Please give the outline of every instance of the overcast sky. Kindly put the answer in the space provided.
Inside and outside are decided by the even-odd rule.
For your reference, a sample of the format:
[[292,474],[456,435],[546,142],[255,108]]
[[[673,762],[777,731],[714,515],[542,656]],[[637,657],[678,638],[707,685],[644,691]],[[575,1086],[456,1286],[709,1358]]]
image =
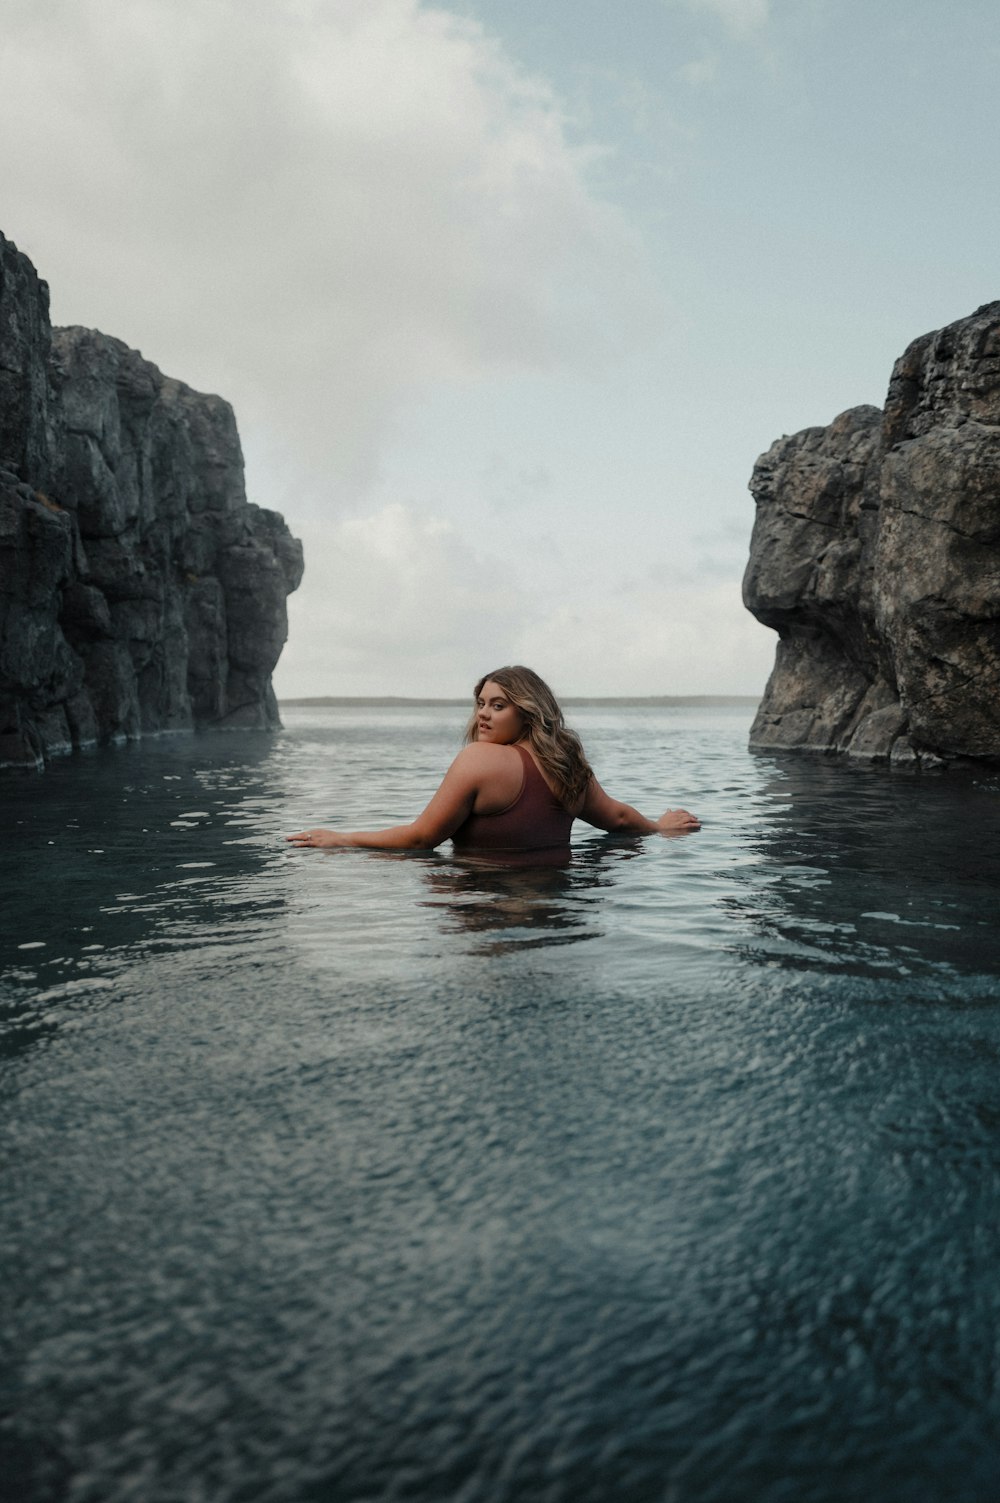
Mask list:
[[1000,5],[988,0],[447,0],[0,0],[0,225],[51,282],[53,322],[91,325],[126,340],[168,373],[234,402],[246,454],[250,500],[279,509],[306,546],[306,580],[290,603],[291,637],[275,678],[279,694],[464,694],[485,668],[528,661],[566,694],[758,693],[772,662],[774,636],[744,613],[739,594],[754,506],[745,488],[755,457],[776,438],[863,402],[882,403],[892,364],[911,339],[998,297]]

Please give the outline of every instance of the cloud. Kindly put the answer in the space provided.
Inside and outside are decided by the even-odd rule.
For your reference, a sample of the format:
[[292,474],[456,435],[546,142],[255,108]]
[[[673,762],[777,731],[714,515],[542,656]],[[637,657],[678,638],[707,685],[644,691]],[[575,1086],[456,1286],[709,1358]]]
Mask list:
[[279,695],[340,694],[454,695],[463,692],[496,657],[498,644],[512,641],[529,603],[511,569],[479,554],[449,522],[394,503],[372,514],[331,521],[313,520],[303,530],[307,567],[304,583],[289,602],[293,650],[284,655],[274,678]]
[[714,83],[718,75],[718,58],[712,54],[702,58],[685,63],[677,70],[679,75],[686,83],[695,88],[703,87]]
[[0,68],[0,192],[6,233],[31,255],[52,285],[55,318],[97,325],[139,347],[169,373],[233,399],[242,425],[259,424],[325,476],[330,493],[346,497],[371,481],[399,410],[437,384],[472,381],[498,373],[593,367],[628,346],[651,321],[654,301],[641,247],[625,218],[590,187],[596,154],[569,141],[569,122],[550,87],[521,70],[479,25],[419,0],[128,0],[7,0]]
[[[233,401],[248,454],[252,498],[281,509],[306,546],[306,579],[290,603],[291,639],[274,678],[279,693],[456,694],[500,659],[535,662],[573,692],[693,692],[721,687],[707,659],[736,660],[714,596],[680,584],[613,593],[602,512],[590,514],[566,488],[552,435],[511,397],[507,417],[491,427],[491,407],[514,388],[552,395],[551,375],[589,378],[655,336],[661,314],[643,246],[628,220],[595,186],[615,173],[611,155],[578,144],[579,128],[548,83],[526,73],[480,25],[427,0],[4,0],[4,45],[0,52],[0,227],[26,251],[52,285],[55,321],[88,323],[125,339],[168,373]],[[709,6],[732,30],[763,24],[767,6],[691,0]],[[550,409],[574,402],[586,381],[568,380]],[[453,401],[446,387],[476,384],[482,391]],[[738,615],[743,627],[771,648],[769,634]],[[740,612],[736,577],[729,608]],[[454,434],[440,419],[456,412]]]
[[493,512],[504,514],[529,508],[536,508],[553,488],[554,476],[547,465],[538,461],[528,462],[493,451],[480,477],[480,484],[485,502]]
[[721,20],[729,31],[738,37],[748,36],[763,29],[770,19],[770,0],[683,0],[691,10],[712,15]]
[[516,551],[502,557],[479,552],[454,525],[395,503],[372,515],[309,524],[304,531],[308,572],[301,588],[289,601],[293,640],[274,677],[279,697],[326,694],[461,695],[483,672],[503,661],[524,661],[537,668],[560,693],[619,695],[739,693],[764,682],[773,661],[774,638],[739,606],[739,564],[729,578],[704,583],[678,579],[664,566],[659,578],[641,577],[600,598],[568,598],[565,590],[553,595],[528,582],[532,562]]
[[743,693],[765,682],[773,662],[775,638],[745,612],[733,609],[739,581],[675,587],[667,578],[659,585],[641,586],[617,598],[606,598],[587,606],[565,604],[525,628],[515,643],[515,653],[538,669],[560,693],[629,696],[719,693]]

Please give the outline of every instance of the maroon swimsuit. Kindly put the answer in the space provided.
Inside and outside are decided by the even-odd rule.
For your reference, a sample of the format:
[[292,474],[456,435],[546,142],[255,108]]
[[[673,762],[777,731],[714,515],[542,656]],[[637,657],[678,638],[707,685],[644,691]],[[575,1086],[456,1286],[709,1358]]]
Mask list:
[[523,850],[568,845],[574,816],[560,804],[548,786],[530,754],[520,744],[514,744],[523,764],[523,780],[520,792],[507,808],[493,814],[471,814],[451,836],[454,846],[464,849]]

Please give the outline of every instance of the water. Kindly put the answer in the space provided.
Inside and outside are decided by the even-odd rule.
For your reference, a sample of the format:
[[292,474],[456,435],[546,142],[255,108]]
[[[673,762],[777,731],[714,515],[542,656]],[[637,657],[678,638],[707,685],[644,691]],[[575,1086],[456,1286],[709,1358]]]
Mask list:
[[604,785],[651,813],[680,803],[703,816],[704,830],[684,839],[615,840],[582,829],[567,867],[499,867],[438,855],[292,851],[279,837],[304,825],[393,823],[417,812],[455,748],[461,711],[399,708],[288,711],[283,735],[166,739],[55,765],[43,778],[2,783],[4,892],[0,1034],[4,1164],[0,1185],[0,1497],[12,1503],[452,1503],[940,1503],[986,1503],[1000,1495],[998,1188],[1000,1184],[1000,784],[995,778],[913,777],[747,753],[744,710],[582,709],[574,715]]

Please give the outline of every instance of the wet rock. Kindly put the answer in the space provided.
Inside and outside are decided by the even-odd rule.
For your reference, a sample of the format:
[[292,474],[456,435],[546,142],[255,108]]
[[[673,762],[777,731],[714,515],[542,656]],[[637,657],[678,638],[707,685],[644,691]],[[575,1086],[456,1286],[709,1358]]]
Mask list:
[[302,550],[280,516],[246,502],[240,444],[232,409],[219,397],[201,394],[168,377],[120,341],[83,328],[49,329],[47,289],[28,260],[0,234],[0,764],[35,766],[76,746],[207,725],[271,727],[279,723],[270,678],[288,633],[285,600],[302,578]]
[[781,439],[757,462],[751,482],[758,511],[744,584],[747,608],[779,634],[775,665],[751,733],[751,746],[842,753],[901,766],[939,766],[957,759],[1000,760],[1000,303],[991,303],[957,324],[915,340],[894,367],[884,412],[871,407],[850,409],[829,425]]

